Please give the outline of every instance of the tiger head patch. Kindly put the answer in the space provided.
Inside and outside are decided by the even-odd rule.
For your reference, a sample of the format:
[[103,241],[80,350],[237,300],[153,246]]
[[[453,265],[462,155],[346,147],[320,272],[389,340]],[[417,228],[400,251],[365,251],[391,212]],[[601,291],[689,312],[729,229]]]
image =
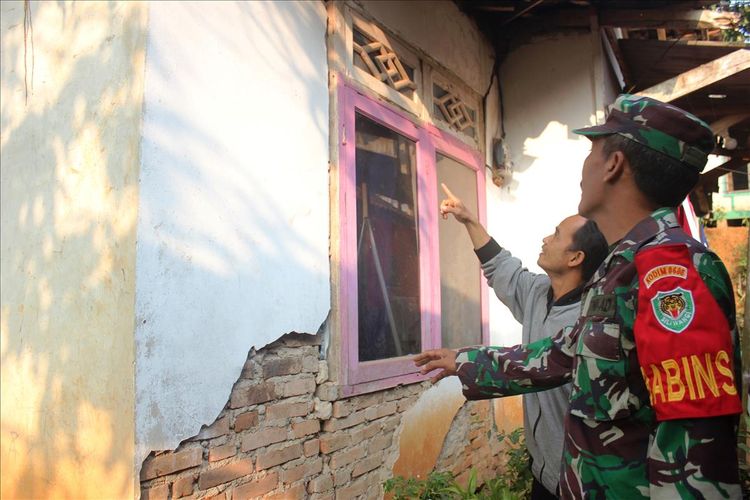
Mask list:
[[674,289],[666,292],[658,292],[651,300],[651,302],[656,319],[666,329],[674,333],[681,333],[690,325],[695,313],[695,308],[693,298],[691,291],[678,287]]

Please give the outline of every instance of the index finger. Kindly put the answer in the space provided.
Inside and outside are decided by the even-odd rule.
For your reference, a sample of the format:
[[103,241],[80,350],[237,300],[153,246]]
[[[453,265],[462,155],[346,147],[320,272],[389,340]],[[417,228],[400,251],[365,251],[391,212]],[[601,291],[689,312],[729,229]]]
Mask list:
[[416,366],[420,366],[435,358],[435,354],[433,350],[425,351],[413,357],[413,361]]
[[454,199],[458,199],[450,190],[446,185],[445,183],[441,183],[441,186],[446,195],[450,198]]

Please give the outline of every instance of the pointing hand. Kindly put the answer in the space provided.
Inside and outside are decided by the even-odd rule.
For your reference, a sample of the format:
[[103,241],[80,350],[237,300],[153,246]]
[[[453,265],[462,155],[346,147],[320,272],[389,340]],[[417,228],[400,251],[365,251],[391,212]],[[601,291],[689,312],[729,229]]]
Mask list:
[[440,208],[440,212],[443,219],[447,219],[449,214],[453,214],[457,221],[465,224],[476,221],[474,214],[469,211],[461,200],[453,194],[447,186],[443,183],[440,184],[447,197],[441,201]]

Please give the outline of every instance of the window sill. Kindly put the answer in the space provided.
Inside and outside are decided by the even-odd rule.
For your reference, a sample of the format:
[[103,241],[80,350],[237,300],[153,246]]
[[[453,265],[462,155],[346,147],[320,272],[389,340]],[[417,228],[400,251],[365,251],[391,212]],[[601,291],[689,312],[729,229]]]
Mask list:
[[341,398],[346,398],[359,395],[391,389],[395,388],[402,385],[408,385],[428,381],[430,377],[417,373],[403,375],[367,382],[363,382],[358,384],[341,386]]

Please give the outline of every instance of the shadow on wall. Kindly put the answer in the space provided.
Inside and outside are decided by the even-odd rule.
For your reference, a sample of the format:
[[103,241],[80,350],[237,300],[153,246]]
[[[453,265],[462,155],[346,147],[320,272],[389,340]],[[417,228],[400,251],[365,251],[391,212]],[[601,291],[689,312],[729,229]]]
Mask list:
[[[589,141],[572,133],[573,129],[593,124],[595,120],[593,105],[591,39],[589,34],[557,35],[539,39],[515,49],[504,62],[501,69],[505,116],[505,127],[508,132],[507,140],[514,162],[514,176],[509,185],[508,191],[512,201],[523,201],[522,183],[528,183],[524,174],[538,172],[544,179],[540,184],[576,187],[580,178],[580,169],[589,147]],[[565,178],[574,176],[574,183]],[[561,172],[567,172],[566,176],[560,178]]]
[[[159,405],[161,400],[197,430],[202,423],[188,409],[207,394],[222,391],[208,382],[187,388],[168,362],[186,363],[175,357],[176,347],[157,335],[137,340],[137,361],[133,351],[136,228],[146,15],[146,4],[116,3],[34,3],[34,90],[24,106],[24,74],[23,3],[3,3],[2,12],[2,422],[3,498],[39,498],[53,492],[61,497],[131,497],[133,489],[134,401],[133,370],[151,362],[160,383],[148,391],[161,390],[145,418],[156,423],[155,435],[178,441],[186,436],[170,434]],[[263,172],[279,165],[257,165],[253,148],[265,146],[256,135],[263,131],[291,137],[304,131],[281,116],[260,116],[243,107],[216,110],[229,125],[223,130],[210,129],[210,122],[192,121],[184,111],[204,100],[209,107],[237,74],[254,82],[244,67],[221,68],[212,74],[188,58],[183,61],[200,84],[214,89],[214,94],[194,96],[183,66],[178,79],[157,50],[149,56],[165,89],[186,99],[171,106],[153,99],[151,133],[143,148],[159,148],[159,162],[140,174],[158,182],[152,204],[142,203],[143,217],[154,224],[152,233],[137,243],[155,259],[148,297],[139,325],[178,303],[179,328],[157,323],[155,334],[163,327],[178,332],[191,356],[200,363],[205,346],[232,356],[226,333],[241,337],[245,354],[253,343],[258,315],[296,323],[309,309],[304,302],[305,290],[288,290],[288,297],[269,297],[270,307],[265,308],[239,297],[229,304],[221,299],[249,285],[262,295],[275,284],[258,276],[277,271],[302,282],[329,286],[328,255],[316,255],[310,241],[288,228],[320,209],[328,231],[328,209],[310,206],[291,215],[280,210],[292,185],[301,190],[292,170],[285,176],[285,190]],[[281,74],[296,72],[303,79],[317,81],[327,97],[326,68],[313,67],[311,55],[288,47],[279,29],[244,15],[218,20],[196,5],[187,5],[194,23],[203,25],[207,43],[240,52],[226,35],[228,24],[247,33],[263,31],[265,39],[284,55],[265,62]],[[328,107],[306,95],[298,95],[308,111],[320,135],[327,127]],[[183,206],[195,203],[194,194],[200,194],[199,219],[186,220]],[[287,81],[264,81],[265,87],[305,92]],[[266,4],[280,22],[287,4]],[[219,398],[224,402],[238,373],[232,373]],[[312,19],[291,17],[283,22],[301,28]],[[227,148],[244,140],[243,155]],[[286,305],[297,301],[300,307],[280,315]],[[292,328],[279,328],[278,332],[262,333],[275,338]],[[310,324],[320,324],[328,307],[319,318],[307,318]],[[249,4],[232,4],[241,14]],[[326,268],[314,269],[321,259]],[[247,308],[232,307],[242,301]]]
[[[290,331],[315,333],[330,308],[328,177],[328,91],[325,58],[324,21],[315,15],[320,3],[239,2],[212,4],[151,4],[144,118],[138,237],[136,329],[136,468],[151,450],[172,449],[217,416],[225,403],[251,348],[260,348]],[[313,47],[300,42],[313,25],[322,27]]]
[[39,498],[51,495],[74,498],[132,496],[133,402],[133,358],[132,335],[138,149],[141,102],[145,13],[143,6],[114,3],[32,3],[34,35],[29,34],[27,51],[29,90],[28,103],[24,105],[24,5],[20,2],[2,2],[2,185],[2,304],[1,308],[2,344],[2,498]]

